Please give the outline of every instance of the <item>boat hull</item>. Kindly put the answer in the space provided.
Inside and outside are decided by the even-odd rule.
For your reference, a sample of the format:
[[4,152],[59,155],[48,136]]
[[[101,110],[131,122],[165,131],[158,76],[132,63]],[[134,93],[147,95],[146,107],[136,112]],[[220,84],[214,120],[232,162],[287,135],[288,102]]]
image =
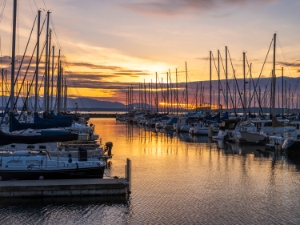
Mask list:
[[289,152],[295,152],[299,153],[300,151],[300,140],[289,140],[289,144],[288,142],[287,144],[285,140],[282,146],[283,149]]
[[203,128],[201,129],[196,129],[190,130],[190,133],[193,135],[206,135],[204,136],[208,135],[209,130],[207,129],[209,128]]
[[249,143],[254,143],[258,144],[263,143],[266,137],[260,134],[256,133],[240,132],[241,136],[242,139]]
[[163,128],[166,130],[173,130],[173,128],[174,130],[173,125],[165,125]]

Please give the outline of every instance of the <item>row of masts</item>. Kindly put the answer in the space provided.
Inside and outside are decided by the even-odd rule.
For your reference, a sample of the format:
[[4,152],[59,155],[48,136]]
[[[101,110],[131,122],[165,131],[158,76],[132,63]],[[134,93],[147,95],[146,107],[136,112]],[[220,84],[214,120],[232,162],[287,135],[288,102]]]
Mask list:
[[[11,97],[7,94],[8,92],[8,88],[10,88],[10,83],[8,82],[7,75],[7,70],[3,68],[1,70],[1,109],[4,110],[8,100],[6,96]],[[22,98],[24,103],[27,107],[28,109],[29,104],[33,99],[34,103],[36,102],[35,99],[27,98],[27,94],[29,96],[36,96],[31,92],[33,92],[30,84],[29,81],[26,81],[26,85],[22,85],[21,82],[16,82],[15,85],[15,89],[19,90],[19,86],[23,86],[22,90],[20,92]],[[67,111],[67,83],[65,78],[64,80],[63,91],[64,92],[60,91],[62,94],[60,98],[61,99],[61,103],[60,103],[62,111]],[[51,104],[50,102],[51,107],[53,105],[52,109],[54,109],[57,104],[57,103],[53,104],[53,99],[54,99],[52,94],[50,94],[51,100]],[[43,110],[39,104],[37,106],[37,110],[39,111]],[[32,106],[30,110],[34,110],[35,104],[30,104],[32,105]],[[16,105],[15,103],[15,107],[16,109]],[[53,93],[52,90],[51,93]]]
[[[50,20],[50,11],[48,11],[47,14],[45,52],[44,83],[43,111],[48,112],[56,107],[57,112],[61,111],[63,106],[63,110],[66,111],[67,105],[67,86],[66,79],[64,79],[63,68],[63,64],[61,59],[60,50],[59,48],[56,65],[57,63],[57,81],[56,85],[57,89],[56,94],[56,99],[57,101],[54,105],[54,83],[55,61],[55,46],[51,46],[52,35],[52,31],[49,26]],[[10,102],[10,111],[13,112],[16,106],[15,99],[15,87],[18,81],[15,77],[15,65],[16,57],[15,53],[16,39],[16,32],[17,10],[17,0],[14,0],[13,15],[12,49],[11,77]],[[35,93],[34,102],[34,111],[37,112],[38,110],[39,87],[40,49],[40,43],[41,29],[40,24],[41,14],[41,10],[38,10],[37,19],[37,31],[36,54],[36,63],[35,74],[34,95]],[[4,80],[4,72],[2,68],[2,97],[4,88],[3,86]],[[25,84],[21,83],[21,88]],[[2,105],[3,103],[3,96],[2,98]],[[62,97],[64,98],[62,102]]]
[[[133,109],[133,107],[159,112],[171,112],[173,113],[187,111],[185,100],[183,96],[186,92],[179,89],[185,89],[183,84],[177,84],[180,88],[169,88],[169,101],[166,93],[168,92],[166,83],[157,85],[159,86],[158,91],[155,90],[156,83],[150,83],[139,83],[137,86],[131,85],[126,92],[126,104],[129,110]],[[210,96],[208,92],[209,83],[206,81],[200,81],[193,84],[189,83],[188,86],[194,86],[196,91],[194,95],[190,97],[191,105],[189,102],[189,110],[205,110],[210,109],[219,111],[217,104],[212,104],[216,106],[211,108],[208,100],[211,96],[213,103],[216,102],[217,97],[216,90],[212,90],[212,95]],[[282,96],[281,92],[282,86],[277,85],[276,100],[277,113],[280,113],[277,108],[287,108],[289,111],[300,108],[300,95],[293,93],[291,85],[293,85],[285,80],[283,83],[283,88],[284,92]],[[259,110],[259,98],[260,100],[260,105],[264,112],[269,112],[271,99],[270,89],[267,85],[258,86],[258,98],[254,97],[249,105],[246,103],[248,112],[255,112]],[[239,100],[236,84],[232,83],[231,87],[233,91],[232,102],[229,103],[229,110],[238,109],[238,112],[243,112],[243,107]],[[253,93],[252,83],[248,82],[246,92],[246,102],[249,102]],[[179,100],[177,102],[177,92],[179,96]],[[157,104],[157,99],[159,99],[160,104]],[[172,100],[170,98],[172,92]],[[164,102],[170,102],[167,104]]]
[[[282,115],[286,107],[290,108],[294,107],[299,108],[299,95],[290,95],[291,87],[287,88],[287,84],[284,80],[283,67],[281,70],[281,106],[280,101],[279,85],[276,93],[276,63],[276,32],[273,37],[273,63],[270,90],[269,92],[267,84],[264,88],[264,93],[262,93],[262,89],[258,82],[260,78],[260,76],[255,83],[252,74],[252,64],[247,61],[246,53],[243,51],[243,81],[242,90],[239,86],[234,69],[233,70],[232,88],[231,91],[228,76],[229,49],[225,45],[225,69],[223,64],[221,55],[219,49],[217,53],[217,66],[214,61],[214,57],[211,50],[209,53],[209,65],[210,69],[209,74],[209,96],[206,95],[204,82],[200,81],[200,89],[199,82],[196,82],[196,93],[194,99],[195,103],[193,108],[197,111],[199,102],[200,107],[218,110],[234,110],[240,107],[245,115],[253,107],[257,107],[260,113],[266,112],[266,108],[269,108],[268,113],[275,114],[276,100],[277,97],[277,108],[281,108]],[[183,89],[185,105],[179,101],[178,75],[176,70],[176,84],[171,84],[171,74],[170,70],[166,74],[167,81],[165,84],[162,79],[158,86],[158,77],[156,72],[156,81],[154,86],[151,80],[147,86],[145,81],[136,85],[131,85],[126,92],[126,104],[130,112],[134,106],[158,112],[174,112],[191,110],[188,91],[191,86],[188,82],[188,77],[187,62],[185,62],[185,71],[186,78],[185,87],[183,88],[183,83],[180,84],[180,89]],[[212,72],[213,62],[214,62],[217,72],[218,79],[217,86],[217,105],[215,102],[215,91],[213,88]],[[221,68],[221,62],[224,69],[225,77],[225,84],[223,86],[220,78]],[[221,103],[221,96],[223,93],[223,106]],[[247,82],[248,73],[250,77]],[[295,97],[298,99],[294,102]],[[159,100],[159,95],[161,95]]]

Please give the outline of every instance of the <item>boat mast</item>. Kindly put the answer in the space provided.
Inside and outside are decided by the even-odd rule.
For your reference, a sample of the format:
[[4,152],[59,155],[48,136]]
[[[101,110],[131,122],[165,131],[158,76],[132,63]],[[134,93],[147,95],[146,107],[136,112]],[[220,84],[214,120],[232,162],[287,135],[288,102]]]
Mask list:
[[147,104],[146,106],[147,100],[146,89],[146,85],[145,80],[144,78],[144,110],[146,110]]
[[[236,102],[236,92],[237,94],[236,89],[236,85],[232,85],[234,86],[234,108],[236,112],[236,105],[237,107]],[[234,73],[235,73],[235,72],[234,71]]]
[[220,53],[218,49],[218,107],[219,113],[221,111],[220,104]]
[[179,101],[178,98],[178,80],[177,67],[176,70],[176,95],[177,109],[177,116],[178,114]]
[[52,110],[53,104],[53,97],[54,81],[54,64],[55,50],[55,46],[52,46],[52,71],[51,78],[52,76],[51,81],[51,103],[50,107]]
[[250,63],[249,71],[250,77],[249,82],[249,86],[248,101],[249,101],[248,106],[248,112],[251,112],[251,84],[252,70],[252,63]]
[[276,32],[274,35],[273,42],[274,40],[273,45],[274,43],[273,48],[273,63],[272,80],[272,116],[275,116],[275,95],[276,81],[275,66],[276,68],[275,64],[276,60]]
[[44,85],[44,111],[47,111],[47,98],[48,92],[47,94],[48,88],[48,55],[49,47],[48,49],[49,33],[49,23],[50,15],[50,11],[47,11],[47,19],[46,36],[46,41],[45,45],[46,51],[45,68]]
[[247,53],[243,52],[243,74],[244,78],[243,83],[243,102],[244,104],[243,103],[244,107],[244,116],[246,116],[246,54]]
[[149,87],[148,92],[148,102],[149,102],[148,106],[149,112],[151,109],[151,90],[150,81],[148,84],[148,89]]
[[58,67],[57,72],[57,85],[56,90],[57,88],[56,94],[56,98],[57,108],[56,106],[57,110],[57,114],[59,112],[59,108],[58,104],[60,100],[59,97],[59,93],[60,95],[59,90],[59,82],[61,69],[60,66],[61,68],[60,61],[60,48],[58,54],[58,59],[57,63]]
[[158,89],[157,82],[158,76],[156,71],[156,112],[158,113],[159,112],[158,107]]
[[35,96],[34,111],[37,112],[38,98],[38,84],[39,68],[39,50],[40,34],[40,22],[41,10],[38,10],[38,14],[37,27],[37,41],[36,58],[36,69],[35,86]]
[[48,64],[47,74],[48,72],[47,77],[47,103],[46,108],[47,106],[47,112],[49,112],[50,104],[50,67],[51,51],[51,39],[52,31],[51,28],[49,32],[48,49],[48,59],[47,66]]
[[205,106],[204,96],[205,90],[204,91],[205,86],[203,83],[203,86],[201,81],[202,91],[202,104],[204,108]]
[[68,111],[67,110],[67,82],[65,77],[65,81],[64,94],[64,112]]
[[15,54],[16,36],[16,29],[17,11],[17,0],[14,0],[13,13],[13,24],[12,41],[12,55],[11,72],[11,93],[10,104],[11,102],[10,112],[13,112],[14,110],[14,93],[15,71]]
[[[202,81],[200,81],[200,91],[198,89],[199,89],[199,87],[197,85],[197,93],[199,91],[199,101],[200,109],[203,104],[202,97],[203,92],[202,94]],[[198,85],[198,83],[196,84]]]
[[188,76],[187,73],[187,62],[185,62],[185,66],[186,78],[186,106],[188,112],[188,91],[187,76]]
[[284,83],[283,74],[284,74],[283,70],[284,70],[282,66],[282,82],[281,80],[282,84],[281,90],[282,92],[281,99],[282,97],[281,101],[282,99],[282,117],[284,114]]
[[[195,101],[196,103],[195,102],[196,108],[196,110],[195,110],[197,113],[198,101],[198,82],[196,85],[196,94],[195,98],[196,97]],[[201,103],[200,102],[200,104],[201,104]]]
[[228,62],[227,57],[228,59],[227,54],[228,52],[227,47],[228,46],[225,46],[225,70],[226,82],[226,86],[225,90],[226,90],[225,96],[226,104],[226,110],[230,109],[228,107],[228,101],[229,103],[228,98]]
[[140,83],[137,85],[139,85],[138,88],[138,107],[140,110]]
[[63,68],[61,69],[62,73],[61,71],[60,85],[60,89],[61,95],[60,93],[61,98],[60,109],[62,112],[63,108],[63,104],[64,96],[63,98],[64,94],[64,87],[63,83],[64,77],[64,73],[62,72],[64,72]]
[[[59,61],[58,64],[58,71],[57,86],[57,113],[61,112],[60,111],[61,101],[61,82],[62,68],[61,61]],[[60,58],[60,49],[59,52],[59,57],[57,58]]]
[[210,111],[212,108],[212,52],[211,51],[209,52],[210,58]]
[[167,101],[166,99],[167,106],[166,104],[167,113],[169,113],[169,73],[168,72],[166,73],[167,77],[167,82],[166,86],[167,84],[166,89],[166,97]]
[[150,90],[151,96],[150,94],[151,102],[150,100],[151,105],[150,103],[151,114],[152,113],[153,109],[153,95],[152,97],[153,93],[152,84],[152,78],[151,81],[151,85]]
[[3,72],[1,72],[2,76],[2,112],[4,112],[4,70],[3,67],[1,71]]
[[259,85],[259,100],[257,101],[261,102],[261,87]]
[[170,111],[172,114],[173,110],[173,98],[172,89],[173,91],[172,85],[171,72],[169,68],[169,85],[170,83],[169,87],[170,99]]

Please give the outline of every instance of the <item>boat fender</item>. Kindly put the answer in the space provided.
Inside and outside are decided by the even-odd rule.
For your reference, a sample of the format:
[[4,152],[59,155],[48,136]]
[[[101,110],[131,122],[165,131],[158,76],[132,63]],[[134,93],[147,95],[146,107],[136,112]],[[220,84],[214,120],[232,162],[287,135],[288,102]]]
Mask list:
[[45,177],[41,176],[40,175],[39,180],[44,180],[44,178]]

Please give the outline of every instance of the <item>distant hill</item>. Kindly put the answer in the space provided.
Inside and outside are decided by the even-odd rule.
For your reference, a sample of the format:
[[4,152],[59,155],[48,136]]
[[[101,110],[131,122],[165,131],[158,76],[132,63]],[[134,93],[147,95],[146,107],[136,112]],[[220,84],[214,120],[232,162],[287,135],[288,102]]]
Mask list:
[[102,108],[117,109],[121,109],[126,107],[125,105],[119,102],[116,102],[102,101],[89,98],[77,98],[75,99],[68,99],[68,103],[67,108],[76,108],[75,103],[77,103],[79,109],[83,109],[88,108],[86,109],[95,108]]
[[[92,109],[97,110],[101,109],[114,110],[123,110],[127,107],[125,105],[119,102],[115,102],[103,101],[98,100],[89,98],[68,98],[67,105],[67,109],[70,110],[70,109],[75,110],[76,106],[75,102],[76,103],[79,110],[88,110]],[[34,97],[31,97],[28,102],[28,108],[29,110],[33,110],[34,104]],[[17,105],[19,109],[21,109],[23,105],[23,101],[20,97]],[[38,108],[41,109],[43,108],[43,98],[39,98],[39,101]],[[2,108],[2,98],[0,98],[0,108]],[[9,97],[4,98],[7,100],[8,98]],[[52,101],[55,102],[55,99]],[[5,107],[5,102],[4,105]]]
[[[117,111],[126,110],[127,106],[122,103],[118,102],[103,101],[81,96],[80,98],[68,98],[67,110],[74,110],[76,107],[76,103],[79,110],[96,110]],[[299,98],[300,78],[284,77],[283,80],[284,80],[285,92],[284,91],[285,98],[288,98],[288,104],[292,109],[296,104],[298,107]],[[243,93],[243,79],[237,79],[236,81],[232,79],[228,79],[229,85],[229,105],[231,105],[234,98],[235,91],[236,93],[236,100],[238,104]],[[259,80],[256,92],[259,92],[259,88],[261,89],[262,107],[269,107],[270,83],[270,78],[263,77]],[[189,82],[188,86],[189,102],[191,104],[195,104],[195,100],[197,85],[200,87],[200,81],[196,82]],[[282,79],[281,76],[277,76],[276,83],[276,108],[279,102],[281,104]],[[209,103],[209,81],[202,81],[203,88],[202,95],[205,103]],[[217,99],[218,81],[212,79],[212,103],[216,105],[217,103]],[[178,95],[179,103],[185,103],[185,83],[178,83],[179,90]],[[224,97],[225,89],[225,81],[223,78],[220,82],[221,98],[220,96],[221,105],[226,106]],[[249,89],[253,94],[254,87],[253,82],[247,77],[246,90],[247,96],[249,99]],[[34,98],[32,95],[28,102],[28,109],[32,111],[34,104]],[[20,110],[23,105],[22,97],[20,97],[17,105]],[[43,107],[43,98],[39,98],[39,103],[38,105],[40,111]],[[144,102],[140,104],[134,102],[133,107],[138,107],[145,106]],[[163,101],[161,90],[158,90],[159,101]],[[2,97],[0,97],[0,108],[2,108]],[[198,99],[202,91],[198,91]],[[255,86],[257,82],[257,77],[254,80]],[[5,101],[7,101],[8,97],[4,97]],[[240,88],[234,88],[238,86]],[[241,108],[241,105],[237,106]],[[174,94],[173,99],[174,101]]]

